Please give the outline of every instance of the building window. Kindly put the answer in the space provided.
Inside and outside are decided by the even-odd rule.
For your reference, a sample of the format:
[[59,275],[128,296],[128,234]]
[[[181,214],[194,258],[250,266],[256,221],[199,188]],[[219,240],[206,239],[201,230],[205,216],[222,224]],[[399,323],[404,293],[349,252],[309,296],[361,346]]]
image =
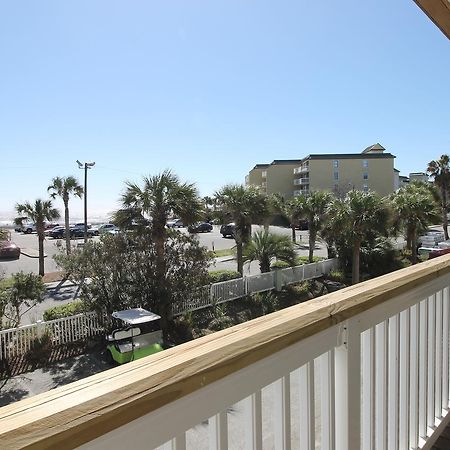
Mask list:
[[368,160],[363,160],[363,168],[368,168]]
[[337,160],[333,160],[333,168],[338,168],[339,166],[339,161]]
[[363,178],[364,180],[368,180],[369,176],[367,172],[364,172],[363,174]]
[[333,178],[335,179],[333,180],[339,180],[339,172],[335,171],[334,174]]
[[368,190],[368,185],[366,184],[363,185],[363,190],[364,192],[368,192],[369,188]]
[[263,178],[267,177],[267,171],[262,171],[262,176]]

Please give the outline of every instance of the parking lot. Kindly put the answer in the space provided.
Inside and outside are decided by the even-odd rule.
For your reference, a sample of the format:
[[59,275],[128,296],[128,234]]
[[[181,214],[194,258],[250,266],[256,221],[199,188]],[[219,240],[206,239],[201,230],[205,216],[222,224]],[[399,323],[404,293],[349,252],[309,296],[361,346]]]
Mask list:
[[[11,238],[21,249],[21,255],[19,259],[15,260],[0,260],[0,272],[7,276],[20,271],[38,273],[38,240],[36,234],[25,234],[12,231]],[[232,238],[223,238],[219,231],[221,226],[215,225],[211,232],[197,234],[201,244],[210,250],[217,250],[228,249],[234,247],[235,243]],[[52,257],[60,251],[59,246],[64,242],[60,239],[47,238],[44,242],[45,262],[45,273],[56,272],[58,268]],[[270,231],[275,233],[282,234],[291,235],[291,230],[287,228],[277,227],[270,227]],[[297,231],[297,241],[307,243],[307,231]],[[236,269],[236,262],[227,263],[225,260],[223,267],[217,268],[232,269]],[[326,250],[323,246],[315,251],[318,256],[326,256]],[[73,245],[82,244],[84,239],[72,239]],[[257,226],[253,226],[252,231],[256,231],[261,228]],[[187,233],[186,228],[179,228],[180,231]],[[307,255],[307,248],[303,254]],[[99,239],[97,236],[92,239]]]

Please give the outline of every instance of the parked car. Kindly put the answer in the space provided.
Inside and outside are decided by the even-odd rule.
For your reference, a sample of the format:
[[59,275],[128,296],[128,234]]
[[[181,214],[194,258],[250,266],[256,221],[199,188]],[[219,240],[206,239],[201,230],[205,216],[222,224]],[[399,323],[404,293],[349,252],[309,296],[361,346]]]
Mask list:
[[170,228],[179,228],[184,227],[183,221],[180,219],[172,219],[166,223],[166,226]]
[[32,232],[36,232],[36,224],[32,223],[27,223],[22,226],[21,231],[26,234],[31,234]]
[[16,244],[11,241],[7,240],[3,240],[5,241],[0,241],[0,258],[5,259],[18,259],[20,256],[20,249]]
[[59,226],[55,227],[51,230],[50,230],[48,235],[53,238],[55,239],[60,238],[64,238],[65,236],[65,227],[63,226]]
[[[84,237],[85,231],[85,227],[84,223],[80,224],[77,224],[74,226],[70,228],[70,231],[71,237]],[[88,224],[87,235],[89,237],[93,237],[94,234],[88,230],[91,228]]]
[[220,232],[224,238],[228,236],[233,237],[236,229],[236,227],[235,223],[230,223],[226,224],[223,224],[220,229]]
[[98,227],[98,234],[110,233],[115,234],[118,230],[118,229],[115,224],[107,223],[107,224],[103,224]]
[[45,230],[50,230],[58,226],[60,226],[60,224],[58,223],[46,223],[45,226]]
[[189,233],[195,233],[208,232],[212,231],[213,227],[210,223],[206,222],[199,222],[189,226],[188,229]]
[[296,227],[299,230],[308,230],[308,220],[302,219],[301,221],[300,219]]

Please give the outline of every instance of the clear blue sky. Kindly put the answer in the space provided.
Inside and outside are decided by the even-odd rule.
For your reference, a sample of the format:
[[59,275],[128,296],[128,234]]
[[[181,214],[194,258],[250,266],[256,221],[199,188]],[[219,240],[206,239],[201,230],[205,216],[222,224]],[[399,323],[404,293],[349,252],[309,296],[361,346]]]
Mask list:
[[[396,166],[403,173],[425,170],[427,162],[450,150],[449,104],[450,43],[411,0],[354,0],[310,2],[302,0],[119,1],[107,0],[27,1],[0,2],[0,212],[13,210],[15,203],[43,196],[52,177],[73,174],[83,178],[74,161],[96,161],[96,168],[89,173],[89,203],[93,215],[114,210],[125,179],[135,180],[169,167],[184,180],[196,182],[202,195],[211,194],[228,182],[243,182],[245,174],[255,163],[302,157],[310,153],[357,152],[378,141],[397,157]],[[82,201],[73,201],[74,214],[82,211]]]

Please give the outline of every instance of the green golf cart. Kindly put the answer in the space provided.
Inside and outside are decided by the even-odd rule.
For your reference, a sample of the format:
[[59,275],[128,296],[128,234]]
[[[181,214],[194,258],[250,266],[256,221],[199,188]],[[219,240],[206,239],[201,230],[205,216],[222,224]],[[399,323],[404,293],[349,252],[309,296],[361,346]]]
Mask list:
[[160,325],[161,316],[141,308],[134,308],[132,309],[114,312],[112,316],[118,324],[119,328],[113,330],[111,334],[107,337],[107,348],[110,353],[113,360],[121,364],[153,354],[163,350],[162,344],[163,342],[162,333]]

